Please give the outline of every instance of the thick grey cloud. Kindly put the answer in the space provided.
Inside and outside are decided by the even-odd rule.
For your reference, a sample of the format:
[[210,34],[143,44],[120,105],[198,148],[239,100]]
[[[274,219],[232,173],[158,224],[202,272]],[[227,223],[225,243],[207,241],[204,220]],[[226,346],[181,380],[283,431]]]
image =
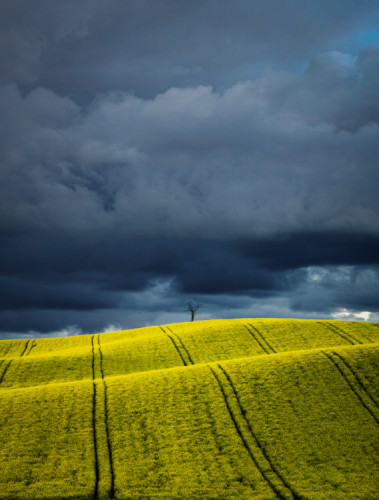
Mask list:
[[341,10],[338,2],[186,2],[165,0],[155,2],[87,1],[75,2],[2,2],[1,9],[0,165],[0,289],[3,296],[0,306],[0,329],[7,337],[13,332],[71,332],[98,331],[112,324],[134,326],[183,319],[181,307],[194,296],[203,302],[202,318],[237,315],[330,316],[344,310],[351,319],[362,310],[377,313],[379,225],[377,187],[379,180],[379,48],[359,43],[379,19],[375,2],[346,2]]
[[44,0],[3,0],[0,9],[0,26],[2,34],[0,53],[2,81],[8,83],[15,81],[28,85],[35,83],[88,102],[96,93],[111,90],[131,91],[142,97],[151,97],[173,86],[211,85],[220,89],[228,88],[236,82],[256,77],[263,67],[299,65],[311,54],[331,49],[346,50],[351,48],[351,38],[362,30],[377,28],[379,16],[375,0],[356,1],[350,0],[343,2],[322,0],[317,2],[297,0],[288,2],[273,0],[262,2],[215,0],[158,0],[152,1],[118,0],[82,0],[75,2],[52,2]]
[[[3,86],[0,97],[4,114],[3,146],[4,168],[7,178],[2,186],[3,220],[14,229],[29,227],[43,231],[52,227],[64,231],[96,230],[114,233],[119,228],[131,236],[181,236],[223,239],[293,231],[330,229],[378,232],[376,186],[378,181],[379,117],[375,106],[379,99],[378,71],[379,50],[371,49],[360,54],[354,64],[350,61],[348,80],[359,80],[359,85],[341,85],[341,55],[328,54],[314,63],[311,59],[308,72],[301,75],[271,73],[265,77],[234,86],[219,95],[211,87],[173,88],[149,101],[123,93],[111,93],[94,101],[88,109],[84,109],[46,89],[38,88],[23,98],[15,86]],[[334,92],[328,92],[317,83],[325,79]],[[343,125],[340,116],[344,112],[351,122]],[[306,106],[296,102],[306,94]],[[362,59],[365,63],[365,75],[361,71]]]

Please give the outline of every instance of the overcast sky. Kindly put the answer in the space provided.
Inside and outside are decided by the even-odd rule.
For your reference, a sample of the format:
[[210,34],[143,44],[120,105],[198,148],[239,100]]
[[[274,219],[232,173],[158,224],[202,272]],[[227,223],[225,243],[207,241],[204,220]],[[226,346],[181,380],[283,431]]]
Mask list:
[[187,301],[201,303],[196,318],[271,317],[328,318],[379,321],[379,5],[377,0],[87,0],[2,0],[0,4],[0,295],[0,338],[70,335],[123,329],[188,320]]

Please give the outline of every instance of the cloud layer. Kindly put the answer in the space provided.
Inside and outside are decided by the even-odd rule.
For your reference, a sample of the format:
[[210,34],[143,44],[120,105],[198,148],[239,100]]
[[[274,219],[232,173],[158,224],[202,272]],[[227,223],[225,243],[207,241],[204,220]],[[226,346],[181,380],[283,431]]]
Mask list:
[[[88,229],[111,230],[122,227],[131,236],[184,236],[223,239],[293,231],[329,229],[378,232],[376,188],[379,174],[376,161],[379,151],[379,48],[361,51],[356,60],[335,52],[312,59],[306,72],[300,75],[272,73],[256,80],[236,84],[220,95],[210,87],[172,88],[152,99],[143,99],[124,93],[110,93],[97,99],[87,109],[46,89],[38,88],[23,97],[13,84],[1,88],[0,99],[3,111],[3,163],[7,179],[3,185],[4,223],[14,227],[32,226],[43,230],[52,226],[60,230]],[[71,211],[81,217],[70,217]]]
[[379,236],[377,186],[379,182],[379,47],[354,44],[379,16],[372,2],[348,2],[337,12],[334,2],[274,4],[279,11],[272,16],[273,3],[219,2],[79,2],[75,8],[66,3],[30,2],[3,2],[2,11],[0,118],[0,219],[1,231],[0,288],[3,293],[0,316],[0,328],[3,332],[68,331],[75,323],[81,331],[105,328],[111,323],[138,324],[182,317],[171,313],[192,297],[202,297],[211,316],[267,311],[269,303],[274,315],[337,314],[339,310],[377,312]]

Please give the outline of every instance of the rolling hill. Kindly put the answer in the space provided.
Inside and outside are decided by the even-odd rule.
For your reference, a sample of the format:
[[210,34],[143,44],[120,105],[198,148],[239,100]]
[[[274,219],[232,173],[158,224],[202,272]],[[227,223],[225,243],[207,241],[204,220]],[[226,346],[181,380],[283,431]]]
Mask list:
[[0,341],[0,499],[275,499],[347,499],[379,499],[378,425],[379,421],[379,324],[369,323],[280,319],[236,319],[184,323],[94,335],[47,339],[11,340]]

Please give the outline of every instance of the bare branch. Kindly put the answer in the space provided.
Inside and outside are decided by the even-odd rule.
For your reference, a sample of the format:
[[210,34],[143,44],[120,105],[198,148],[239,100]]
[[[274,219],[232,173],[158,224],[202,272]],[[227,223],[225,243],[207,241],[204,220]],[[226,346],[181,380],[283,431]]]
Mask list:
[[192,312],[191,313],[191,321],[194,321],[195,314],[198,309],[200,306],[200,304],[195,304],[191,302],[189,302],[188,305],[188,311]]

